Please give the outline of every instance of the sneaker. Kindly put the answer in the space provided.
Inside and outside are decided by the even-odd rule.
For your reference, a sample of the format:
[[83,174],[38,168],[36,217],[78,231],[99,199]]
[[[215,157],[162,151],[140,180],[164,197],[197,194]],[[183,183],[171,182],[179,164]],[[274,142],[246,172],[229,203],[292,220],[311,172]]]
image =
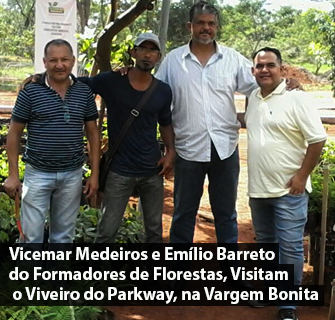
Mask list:
[[298,320],[296,316],[296,312],[295,309],[288,308],[284,308],[279,310],[279,320]]

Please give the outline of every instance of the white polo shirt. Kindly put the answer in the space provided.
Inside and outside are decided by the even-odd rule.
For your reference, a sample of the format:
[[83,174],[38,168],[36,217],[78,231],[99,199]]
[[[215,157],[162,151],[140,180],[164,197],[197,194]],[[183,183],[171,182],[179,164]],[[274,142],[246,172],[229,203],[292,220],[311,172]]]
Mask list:
[[[284,80],[269,96],[263,98],[259,89],[254,90],[251,95],[245,118],[247,128],[248,142],[248,191],[250,197],[261,198],[280,197],[290,192],[289,189],[285,187],[288,182],[301,167],[306,153],[308,144],[311,144],[326,140],[327,136],[320,119],[316,106],[311,104],[310,98],[302,91],[286,91],[286,85]],[[311,192],[311,183],[309,178],[306,185],[306,191]]]
[[234,102],[234,92],[237,91],[249,96],[258,86],[251,72],[251,62],[233,49],[216,44],[216,53],[212,55],[204,67],[191,51],[189,43],[170,52],[163,61],[155,77],[169,84],[173,92],[172,113],[172,123],[175,134],[175,145],[177,153],[185,160],[201,162],[209,162],[211,158],[211,142],[212,140],[221,160],[230,157],[235,150],[238,142],[238,131],[240,127]]

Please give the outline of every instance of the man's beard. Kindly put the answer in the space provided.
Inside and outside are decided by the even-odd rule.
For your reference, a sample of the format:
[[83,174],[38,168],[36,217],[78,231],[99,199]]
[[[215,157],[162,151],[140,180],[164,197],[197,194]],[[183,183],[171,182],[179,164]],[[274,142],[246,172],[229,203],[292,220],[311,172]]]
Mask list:
[[200,38],[196,37],[194,37],[194,40],[199,43],[206,45],[211,43],[215,40],[213,38],[205,39]]
[[154,66],[145,64],[140,64],[142,63],[136,65],[136,66],[139,70],[149,72],[154,68]]

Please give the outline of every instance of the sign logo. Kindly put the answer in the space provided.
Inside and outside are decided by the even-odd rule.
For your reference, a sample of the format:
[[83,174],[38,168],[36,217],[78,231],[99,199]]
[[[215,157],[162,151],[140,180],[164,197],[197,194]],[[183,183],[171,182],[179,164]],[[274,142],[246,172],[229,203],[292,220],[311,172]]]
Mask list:
[[49,6],[48,11],[50,12],[48,13],[57,14],[64,14],[65,11],[63,7],[57,7],[58,3],[59,2],[48,2]]

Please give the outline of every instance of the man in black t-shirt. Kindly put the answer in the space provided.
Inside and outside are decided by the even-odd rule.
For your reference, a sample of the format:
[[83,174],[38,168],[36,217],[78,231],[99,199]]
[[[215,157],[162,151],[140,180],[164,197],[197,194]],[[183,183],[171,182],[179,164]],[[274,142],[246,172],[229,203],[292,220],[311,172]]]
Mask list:
[[[107,179],[102,206],[102,217],[99,223],[96,243],[109,243],[114,241],[130,196],[135,186],[140,196],[143,209],[143,216],[146,234],[146,242],[151,243],[161,242],[162,238],[163,181],[163,175],[167,174],[172,168],[175,156],[174,141],[170,108],[172,97],[171,88],[166,84],[160,81],[141,111],[139,115],[131,125],[123,139],[113,159]],[[109,145],[110,149],[128,118],[132,109],[136,106],[150,85],[153,79],[151,72],[155,65],[161,57],[159,40],[157,36],[151,33],[143,33],[138,37],[132,50],[132,55],[136,62],[135,67],[129,71],[127,76],[123,76],[118,72],[108,72],[102,73],[92,78],[78,78],[89,85],[94,93],[98,94],[105,100],[107,107]],[[157,132],[157,122],[160,126],[161,136],[165,145],[165,154],[162,158],[156,136]]]

